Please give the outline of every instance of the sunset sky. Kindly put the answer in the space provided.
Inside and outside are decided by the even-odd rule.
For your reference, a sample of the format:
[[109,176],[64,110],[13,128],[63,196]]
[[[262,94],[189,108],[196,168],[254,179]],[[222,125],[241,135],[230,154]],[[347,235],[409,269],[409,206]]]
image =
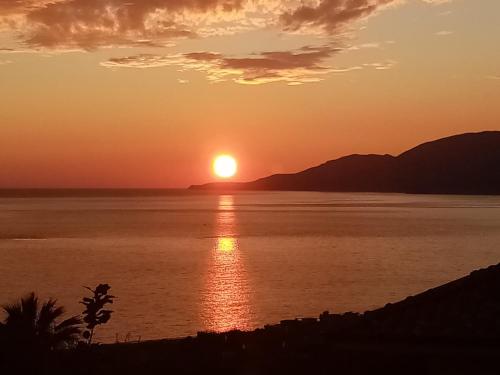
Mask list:
[[351,153],[399,153],[424,141],[462,132],[500,129],[500,0],[491,0],[155,0],[0,0],[0,187],[181,187],[216,180],[210,166],[214,156],[221,153],[233,154],[240,162],[236,180],[244,181],[279,172],[293,172]]

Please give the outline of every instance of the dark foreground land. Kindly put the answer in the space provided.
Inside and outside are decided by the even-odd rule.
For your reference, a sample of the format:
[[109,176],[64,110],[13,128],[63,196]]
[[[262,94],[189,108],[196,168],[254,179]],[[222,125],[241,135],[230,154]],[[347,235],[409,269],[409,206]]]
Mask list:
[[46,373],[57,374],[309,374],[500,374],[500,264],[472,273],[468,276],[380,309],[362,314],[348,313],[340,315],[324,313],[318,318],[308,318],[286,321],[250,332],[200,333],[195,337],[137,343],[102,345],[57,353],[49,361]]

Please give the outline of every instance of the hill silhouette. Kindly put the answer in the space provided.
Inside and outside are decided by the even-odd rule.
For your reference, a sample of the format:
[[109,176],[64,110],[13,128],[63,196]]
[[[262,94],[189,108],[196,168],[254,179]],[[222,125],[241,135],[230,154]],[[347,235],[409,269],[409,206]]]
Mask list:
[[297,173],[287,174],[276,174],[246,183],[212,183],[201,185],[193,185],[189,189],[216,190],[273,190],[306,191],[365,192],[390,192],[440,194],[500,194],[500,131],[486,131],[478,133],[468,133],[444,138],[422,144],[397,156],[385,155],[349,155]]

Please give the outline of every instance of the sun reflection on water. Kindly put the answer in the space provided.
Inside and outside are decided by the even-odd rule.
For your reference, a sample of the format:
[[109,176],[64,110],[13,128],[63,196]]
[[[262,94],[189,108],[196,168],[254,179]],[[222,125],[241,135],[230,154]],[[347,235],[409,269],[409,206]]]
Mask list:
[[205,329],[211,331],[226,331],[234,328],[250,329],[250,314],[249,287],[237,236],[236,213],[234,209],[234,197],[230,195],[221,195],[219,199],[218,210],[216,214],[215,237],[215,242],[211,251],[202,303],[202,317]]

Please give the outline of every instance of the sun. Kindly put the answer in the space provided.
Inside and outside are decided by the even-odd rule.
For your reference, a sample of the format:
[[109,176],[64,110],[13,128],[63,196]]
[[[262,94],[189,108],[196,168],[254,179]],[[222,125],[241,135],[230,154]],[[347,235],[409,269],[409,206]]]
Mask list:
[[213,162],[213,170],[216,176],[223,178],[228,178],[232,177],[236,174],[237,170],[237,162],[235,158],[230,155],[224,154],[226,155],[220,155],[215,158]]

